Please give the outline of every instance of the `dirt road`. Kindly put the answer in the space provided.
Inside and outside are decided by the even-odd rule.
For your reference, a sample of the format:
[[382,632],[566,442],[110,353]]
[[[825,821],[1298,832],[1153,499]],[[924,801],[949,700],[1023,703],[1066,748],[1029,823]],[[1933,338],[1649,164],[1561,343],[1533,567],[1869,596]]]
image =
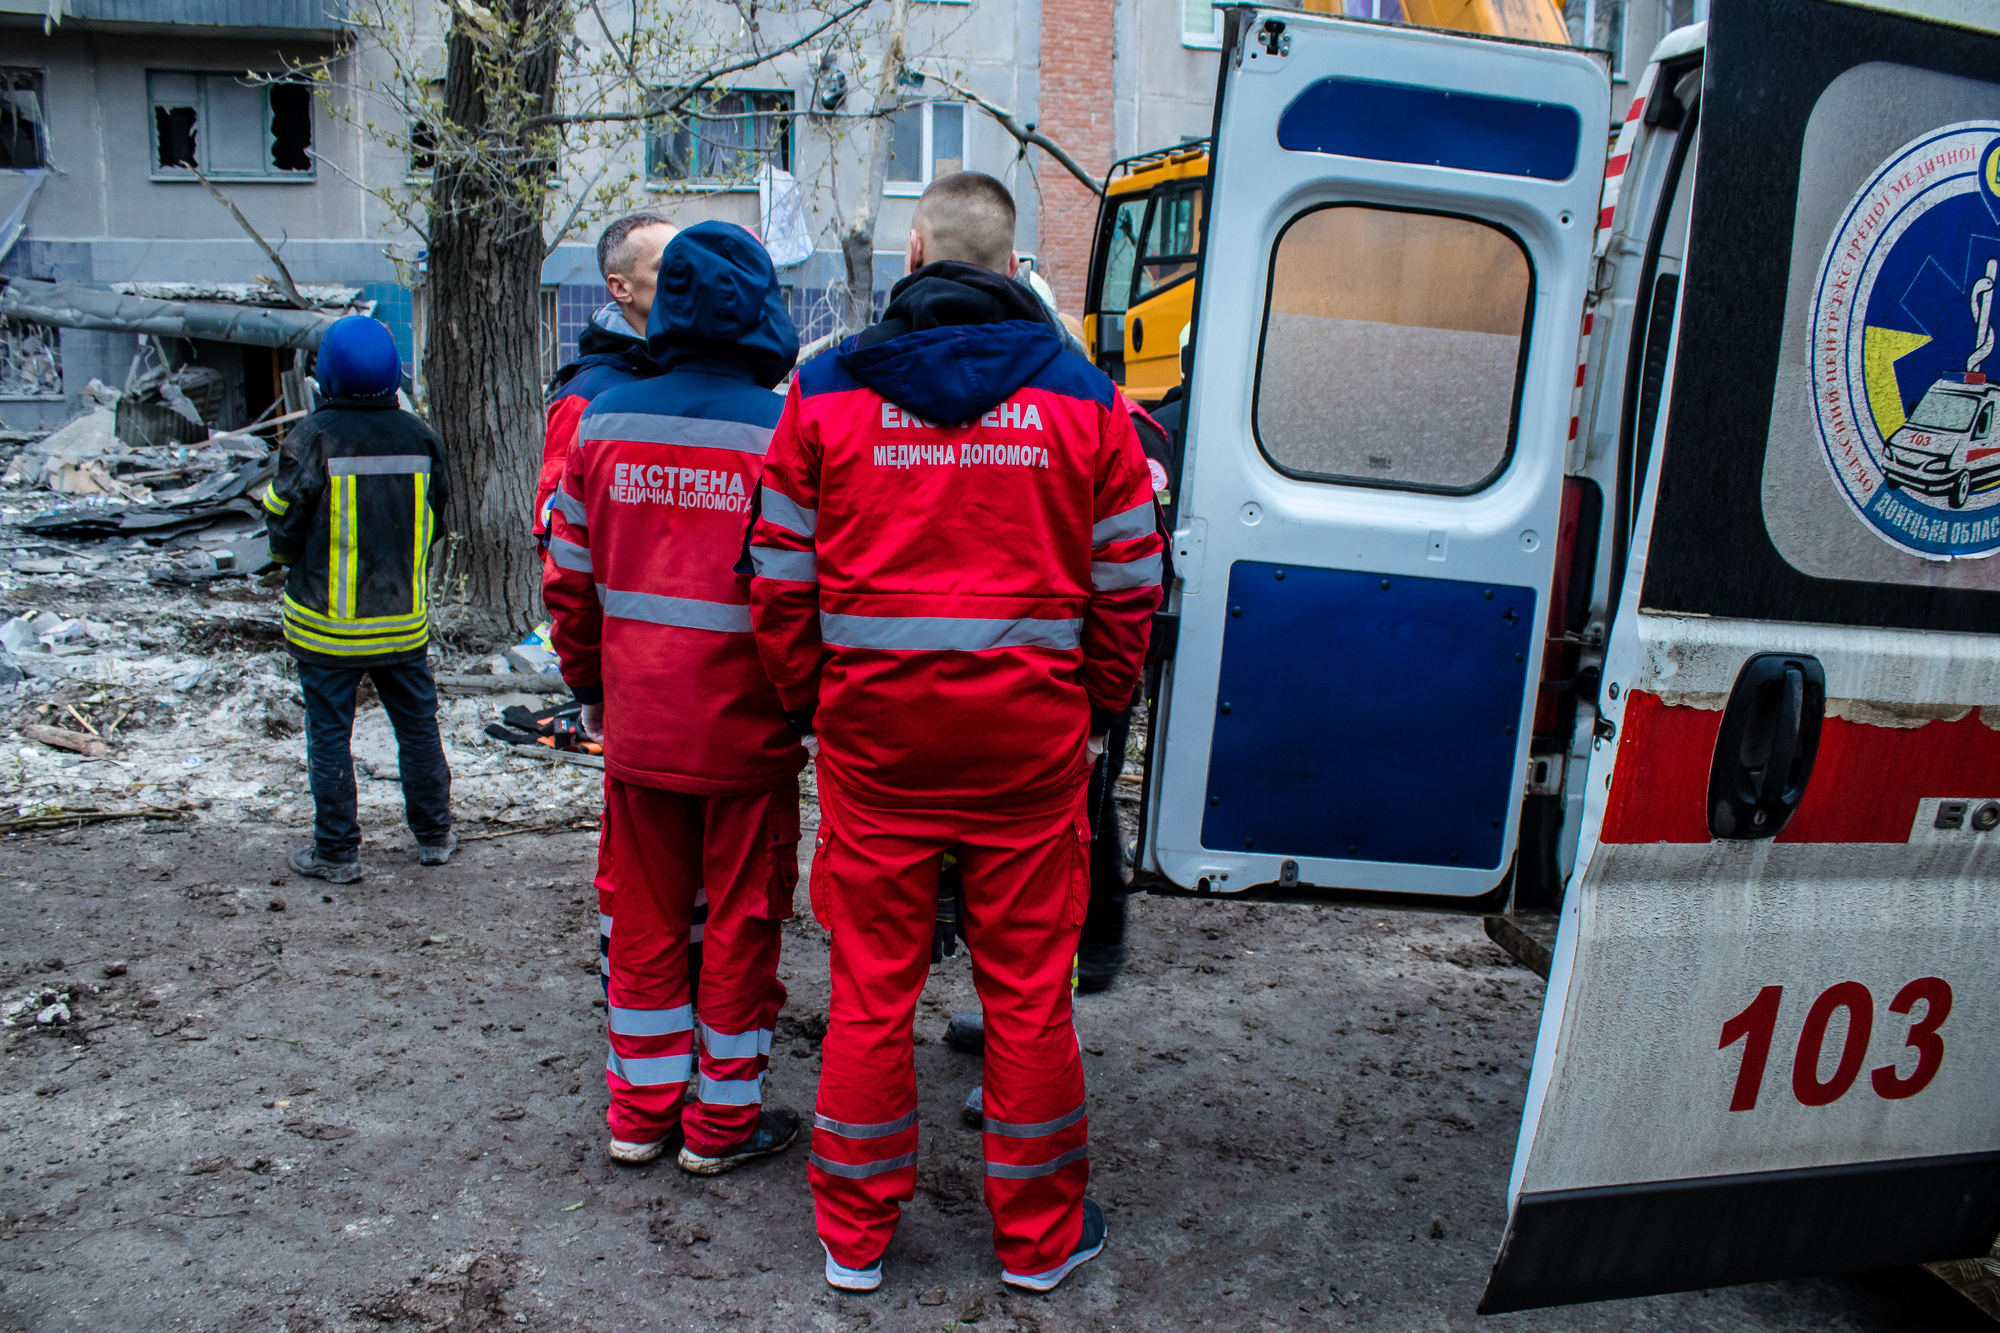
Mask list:
[[[416,868],[404,834],[374,833],[364,883],[336,889],[277,871],[297,833],[221,822],[114,826],[0,842],[0,980],[7,1001],[29,1000],[0,1039],[0,1328],[285,1330],[714,1329],[1063,1330],[1257,1328],[1880,1331],[1948,1327],[1963,1314],[1903,1276],[1770,1285],[1479,1320],[1472,1312],[1504,1223],[1503,1195],[1542,985],[1485,941],[1475,921],[1321,909],[1136,901],[1132,968],[1114,991],[1078,1001],[1091,1093],[1094,1186],[1112,1224],[1107,1253],[1052,1297],[1028,1298],[1001,1288],[980,1200],[979,1138],[955,1114],[978,1064],[939,1043],[947,1014],[973,1005],[963,958],[936,971],[917,1024],[924,1135],[920,1184],[875,1295],[839,1298],[822,1283],[801,1147],[775,1161],[706,1183],[664,1165],[629,1171],[606,1163],[590,834],[512,836],[468,844],[445,870]],[[824,936],[804,914],[786,932],[790,1001],[774,1052],[770,1097],[810,1110],[826,997]],[[71,996],[66,1027],[32,1022],[61,992]]]

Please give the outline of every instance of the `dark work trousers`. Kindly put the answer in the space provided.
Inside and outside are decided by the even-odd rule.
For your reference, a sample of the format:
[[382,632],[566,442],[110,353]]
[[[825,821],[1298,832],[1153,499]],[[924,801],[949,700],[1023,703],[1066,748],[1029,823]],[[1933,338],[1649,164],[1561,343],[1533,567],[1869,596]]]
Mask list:
[[370,676],[397,736],[400,772],[409,827],[420,844],[443,844],[451,831],[450,776],[437,721],[437,695],[428,660],[421,658],[406,662],[349,667],[296,662],[305,706],[310,785],[316,806],[315,837],[319,857],[331,861],[356,861],[361,839],[351,741],[358,687],[363,675]]
[[1120,714],[1108,731],[1105,750],[1093,768],[1088,787],[1088,814],[1093,837],[1091,852],[1089,905],[1080,943],[1086,969],[1094,960],[1093,955],[1108,955],[1103,961],[1115,972],[1125,940],[1126,899],[1130,889],[1124,858],[1124,836],[1116,801],[1117,780],[1123,767],[1131,726],[1130,709]]

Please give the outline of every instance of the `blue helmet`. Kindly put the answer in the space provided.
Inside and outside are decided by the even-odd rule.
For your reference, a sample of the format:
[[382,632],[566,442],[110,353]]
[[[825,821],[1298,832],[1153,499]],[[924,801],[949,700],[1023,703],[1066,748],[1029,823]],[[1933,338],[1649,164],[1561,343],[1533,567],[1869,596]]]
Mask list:
[[394,393],[401,384],[402,368],[390,331],[370,317],[355,315],[336,320],[324,333],[316,356],[317,379],[327,398],[378,397]]

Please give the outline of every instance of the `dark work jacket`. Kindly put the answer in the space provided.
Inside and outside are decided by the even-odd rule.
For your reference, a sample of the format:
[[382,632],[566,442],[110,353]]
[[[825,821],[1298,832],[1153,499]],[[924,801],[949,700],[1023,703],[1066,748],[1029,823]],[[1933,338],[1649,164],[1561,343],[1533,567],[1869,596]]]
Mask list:
[[399,409],[393,394],[378,398],[333,398],[297,424],[286,439],[276,479],[264,496],[273,558],[290,566],[283,601],[283,623],[289,651],[298,659],[329,665],[365,666],[422,658],[428,645],[427,577],[432,546],[445,532],[444,510],[449,488],[441,439],[420,418]]

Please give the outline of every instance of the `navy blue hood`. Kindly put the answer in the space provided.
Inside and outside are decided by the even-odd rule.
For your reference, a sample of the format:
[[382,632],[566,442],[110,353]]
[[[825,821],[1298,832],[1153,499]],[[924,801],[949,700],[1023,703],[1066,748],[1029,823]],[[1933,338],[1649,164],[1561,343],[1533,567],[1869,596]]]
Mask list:
[[648,348],[664,372],[684,367],[714,370],[740,365],[760,387],[771,389],[789,374],[797,360],[798,338],[767,250],[748,232],[735,224],[707,221],[685,229],[673,238],[662,255],[648,329]]
[[976,420],[1032,378],[1064,350],[1064,340],[1049,323],[1039,299],[1025,286],[990,270],[951,260],[926,266],[895,284],[883,321],[863,331],[838,357],[843,369],[884,398],[930,421],[954,424]]

